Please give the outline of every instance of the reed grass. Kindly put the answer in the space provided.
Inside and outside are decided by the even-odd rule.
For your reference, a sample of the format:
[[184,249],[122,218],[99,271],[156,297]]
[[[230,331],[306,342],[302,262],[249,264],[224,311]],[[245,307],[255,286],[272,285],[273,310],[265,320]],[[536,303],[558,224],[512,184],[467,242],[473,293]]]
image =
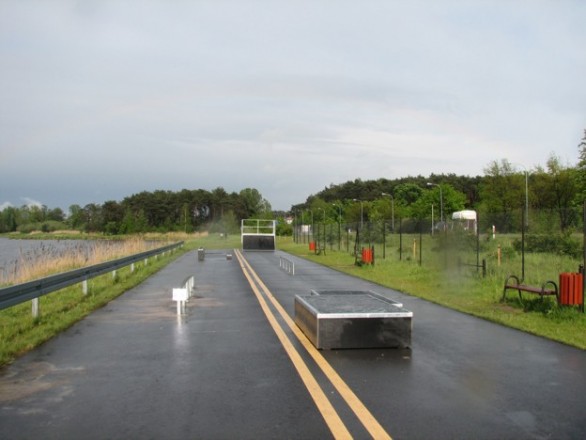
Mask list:
[[122,241],[101,240],[97,241],[88,241],[64,248],[44,243],[32,251],[20,254],[18,258],[8,264],[6,269],[0,273],[0,285],[7,285],[18,284],[42,277],[108,261],[149,250],[161,246],[161,243],[135,238]]
[[[355,256],[343,249],[339,252],[336,245],[317,255],[310,250],[307,243],[294,243],[291,238],[280,238],[277,245],[280,249],[347,273],[408,294],[419,297],[456,310],[586,350],[586,315],[576,307],[558,306],[552,298],[545,298],[543,302],[535,295],[526,294],[527,300],[521,303],[515,292],[510,291],[506,302],[501,302],[505,278],[511,274],[521,275],[522,256],[510,249],[515,236],[504,236],[482,242],[479,260],[487,259],[487,274],[484,278],[480,269],[472,266],[459,266],[458,261],[475,264],[477,255],[470,249],[439,248],[437,237],[421,236],[423,255],[417,246],[417,255],[412,253],[413,239],[419,244],[419,236],[404,237],[405,247],[400,261],[396,237],[393,237],[385,250],[386,258],[382,258],[381,244],[376,245],[374,265],[355,266]],[[566,256],[550,254],[525,254],[525,283],[539,286],[548,279],[557,282],[561,272],[575,272],[581,262]],[[501,249],[500,266],[498,258],[498,245]]]

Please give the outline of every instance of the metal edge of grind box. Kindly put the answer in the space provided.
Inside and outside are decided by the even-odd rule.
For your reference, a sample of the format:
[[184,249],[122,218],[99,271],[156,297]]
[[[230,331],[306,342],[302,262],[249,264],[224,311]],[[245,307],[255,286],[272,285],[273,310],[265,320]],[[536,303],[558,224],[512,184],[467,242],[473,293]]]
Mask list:
[[372,291],[348,291],[338,290],[318,291],[312,290],[309,295],[295,295],[295,322],[316,348],[321,349],[382,348],[410,348],[413,312],[403,308],[401,303],[385,297]]

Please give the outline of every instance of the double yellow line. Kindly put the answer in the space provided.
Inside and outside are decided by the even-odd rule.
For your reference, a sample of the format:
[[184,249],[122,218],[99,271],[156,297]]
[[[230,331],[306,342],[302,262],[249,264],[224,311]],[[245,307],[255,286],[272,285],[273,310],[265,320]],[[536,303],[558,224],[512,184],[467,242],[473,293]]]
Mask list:
[[297,350],[293,345],[270,308],[265,298],[269,300],[283,320],[329,380],[366,429],[374,439],[392,439],[389,435],[349,387],[301,331],[251,267],[239,250],[235,250],[235,254],[248,281],[268,320],[309,392],[335,439],[351,439],[352,436]]

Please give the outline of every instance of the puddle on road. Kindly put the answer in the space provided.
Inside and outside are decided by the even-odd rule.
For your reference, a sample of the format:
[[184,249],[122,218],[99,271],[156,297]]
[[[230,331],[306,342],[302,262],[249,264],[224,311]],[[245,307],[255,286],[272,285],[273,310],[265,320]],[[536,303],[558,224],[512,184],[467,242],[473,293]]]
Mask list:
[[72,392],[72,388],[69,385],[69,375],[82,373],[86,369],[82,367],[64,368],[56,368],[53,364],[46,362],[31,362],[23,365],[15,364],[7,367],[0,372],[0,403],[24,399],[41,392],[57,387],[61,387],[60,392],[50,398],[54,399],[61,400]]

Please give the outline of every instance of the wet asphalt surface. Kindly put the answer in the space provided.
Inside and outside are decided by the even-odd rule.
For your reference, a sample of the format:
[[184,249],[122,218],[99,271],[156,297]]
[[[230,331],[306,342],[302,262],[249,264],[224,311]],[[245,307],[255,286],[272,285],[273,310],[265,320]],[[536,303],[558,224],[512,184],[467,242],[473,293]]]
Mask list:
[[[228,260],[225,252],[215,251],[199,263],[193,251],[50,341],[0,371],[0,439],[325,439],[332,435],[262,311],[236,259]],[[316,290],[373,290],[402,302],[413,314],[412,350],[384,349],[320,351],[393,439],[580,439],[586,437],[586,352],[483,321],[279,252],[248,252],[243,254],[281,305],[293,316],[294,295]],[[369,434],[297,342],[291,339],[354,438],[369,438]],[[195,297],[189,301],[185,317],[178,317],[170,292],[192,274],[196,280]],[[279,256],[285,256],[295,263],[294,277],[279,269]]]

